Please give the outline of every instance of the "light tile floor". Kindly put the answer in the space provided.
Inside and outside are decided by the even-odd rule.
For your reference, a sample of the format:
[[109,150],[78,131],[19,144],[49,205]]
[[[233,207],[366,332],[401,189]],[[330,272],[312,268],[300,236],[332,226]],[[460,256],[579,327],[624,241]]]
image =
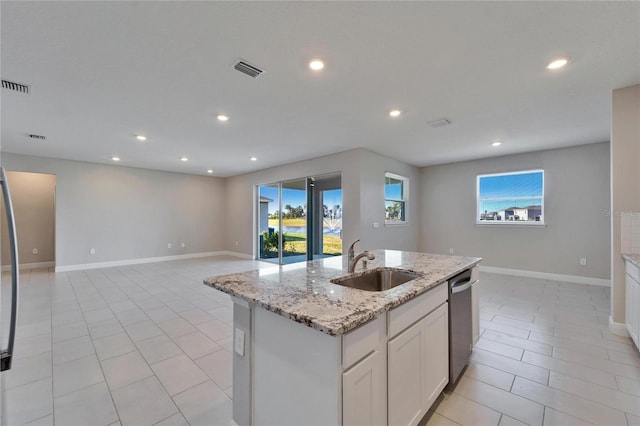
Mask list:
[[[204,277],[272,266],[271,264],[221,256],[213,258],[167,262],[55,274],[47,269],[22,271],[21,309],[13,370],[3,374],[6,425],[44,425],[227,425],[231,423],[231,304],[227,296],[201,284]],[[468,368],[455,388],[441,396],[424,422],[429,425],[582,425],[640,425],[640,357],[629,339],[611,335],[608,330],[609,288],[598,287],[482,273],[480,287],[481,337]],[[6,297],[2,301],[4,325],[9,310]]]
[[640,355],[630,339],[612,335],[607,328],[610,306],[610,288],[482,273],[480,285],[480,340],[474,349],[470,363],[454,389],[446,392],[440,397],[423,423],[430,425],[586,425],[640,425]]

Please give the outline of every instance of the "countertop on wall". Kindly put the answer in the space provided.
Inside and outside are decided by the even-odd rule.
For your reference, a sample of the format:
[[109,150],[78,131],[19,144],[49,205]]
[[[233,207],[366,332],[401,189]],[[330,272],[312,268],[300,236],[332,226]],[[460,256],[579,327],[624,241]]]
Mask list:
[[[279,266],[241,273],[205,278],[204,284],[330,335],[344,334],[360,325],[446,281],[457,274],[478,264],[481,258],[442,255],[390,250],[372,250],[376,258],[368,263],[368,269],[383,267],[398,269],[406,269],[419,273],[421,277],[386,291],[374,292],[355,289],[331,283],[331,279],[347,275],[346,258],[340,256],[302,263]],[[364,270],[359,262],[355,275],[362,274]]]

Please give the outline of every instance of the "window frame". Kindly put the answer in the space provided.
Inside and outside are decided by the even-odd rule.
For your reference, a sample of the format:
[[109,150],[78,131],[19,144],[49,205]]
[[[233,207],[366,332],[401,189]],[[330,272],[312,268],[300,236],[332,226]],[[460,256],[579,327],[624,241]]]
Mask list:
[[[523,226],[527,227],[534,226],[542,227],[546,226],[545,197],[545,176],[544,169],[527,169],[508,172],[478,174],[476,177],[476,201],[475,224],[483,226]],[[490,198],[480,199],[480,184],[481,178],[514,175],[529,174],[531,173],[541,173],[542,177],[542,188],[540,197],[536,196],[496,198]],[[541,212],[541,221],[519,221],[497,220],[480,220],[481,213],[480,208],[481,201],[507,199],[516,201],[519,199],[530,199],[540,198]]]
[[[410,178],[387,171],[385,174],[385,179],[383,188],[384,196],[384,222],[385,226],[401,226],[409,224],[409,179]],[[404,207],[404,210],[401,215],[405,219],[400,221],[388,221],[386,213],[386,204],[388,201],[395,202],[401,202]],[[387,181],[386,183],[387,178],[398,180],[402,181],[402,197],[398,199],[394,198],[387,198],[386,189]]]

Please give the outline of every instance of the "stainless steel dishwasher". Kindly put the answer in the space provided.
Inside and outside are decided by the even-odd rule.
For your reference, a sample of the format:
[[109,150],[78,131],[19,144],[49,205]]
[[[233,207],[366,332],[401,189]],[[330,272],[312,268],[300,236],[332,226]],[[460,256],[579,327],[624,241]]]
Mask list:
[[473,344],[472,329],[472,299],[471,295],[472,277],[472,270],[469,269],[450,279],[448,283],[449,285],[449,387],[454,385],[467,364],[471,354]]

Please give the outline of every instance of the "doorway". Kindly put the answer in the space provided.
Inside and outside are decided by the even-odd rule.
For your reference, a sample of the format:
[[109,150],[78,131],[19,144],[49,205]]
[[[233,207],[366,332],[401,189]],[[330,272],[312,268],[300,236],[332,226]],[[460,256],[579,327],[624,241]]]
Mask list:
[[305,261],[342,254],[342,191],[340,173],[295,179],[257,186],[258,201],[257,246],[257,259],[283,264]]
[[[55,266],[55,211],[56,175],[40,173],[33,173],[14,171],[7,171],[7,179],[12,197],[18,242],[20,269],[29,269]],[[6,232],[2,232],[2,253],[9,253],[9,247],[8,236]],[[2,256],[2,270],[10,268],[10,256]],[[7,229],[6,218],[3,206],[1,214],[2,229]]]

